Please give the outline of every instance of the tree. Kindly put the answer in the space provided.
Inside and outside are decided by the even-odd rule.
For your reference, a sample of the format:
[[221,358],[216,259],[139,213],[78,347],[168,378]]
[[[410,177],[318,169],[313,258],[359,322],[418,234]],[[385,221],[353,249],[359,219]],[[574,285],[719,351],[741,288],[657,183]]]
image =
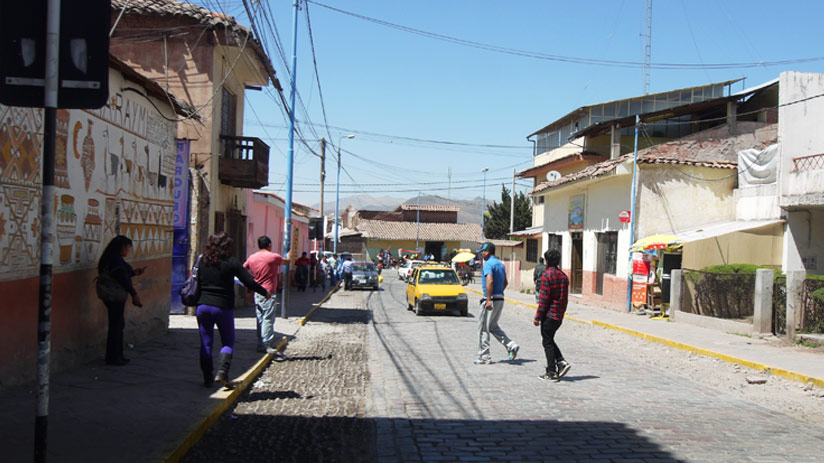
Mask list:
[[[494,202],[488,208],[487,216],[485,218],[484,234],[485,238],[494,239],[508,239],[508,235],[510,231],[510,210],[511,198],[510,191],[502,184],[501,197],[501,202]],[[531,202],[528,196],[522,192],[518,192],[515,197],[514,231],[524,230],[532,225],[532,209]]]

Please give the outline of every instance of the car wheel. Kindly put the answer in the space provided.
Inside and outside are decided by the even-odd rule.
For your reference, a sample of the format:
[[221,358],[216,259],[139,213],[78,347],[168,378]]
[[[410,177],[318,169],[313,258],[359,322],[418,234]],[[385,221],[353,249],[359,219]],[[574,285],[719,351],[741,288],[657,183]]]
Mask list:
[[376,291],[380,290],[379,289],[379,285],[376,285],[372,288]]
[[422,305],[420,301],[416,301],[415,312],[416,316],[422,316],[423,314]]

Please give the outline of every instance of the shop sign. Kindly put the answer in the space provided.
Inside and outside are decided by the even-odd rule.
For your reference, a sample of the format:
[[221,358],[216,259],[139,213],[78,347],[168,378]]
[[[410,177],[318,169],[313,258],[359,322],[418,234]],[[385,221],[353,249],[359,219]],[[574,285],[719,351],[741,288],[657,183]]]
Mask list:
[[582,195],[571,196],[569,200],[569,209],[568,230],[583,230],[584,226],[584,216],[585,194],[580,194]]

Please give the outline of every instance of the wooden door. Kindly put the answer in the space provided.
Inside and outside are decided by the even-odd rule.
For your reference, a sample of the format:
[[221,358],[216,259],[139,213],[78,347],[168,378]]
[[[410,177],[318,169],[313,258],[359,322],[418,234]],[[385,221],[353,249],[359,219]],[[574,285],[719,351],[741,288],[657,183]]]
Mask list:
[[581,234],[574,234],[572,237],[571,262],[571,273],[570,292],[576,294],[582,294],[583,276],[582,260],[583,254],[583,242]]

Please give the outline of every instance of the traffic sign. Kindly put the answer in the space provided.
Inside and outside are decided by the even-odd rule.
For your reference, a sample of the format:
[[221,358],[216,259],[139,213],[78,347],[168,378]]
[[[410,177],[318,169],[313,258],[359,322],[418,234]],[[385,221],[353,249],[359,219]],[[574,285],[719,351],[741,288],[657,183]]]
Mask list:
[[630,223],[631,219],[631,212],[627,210],[626,210],[619,212],[618,218],[621,223]]

